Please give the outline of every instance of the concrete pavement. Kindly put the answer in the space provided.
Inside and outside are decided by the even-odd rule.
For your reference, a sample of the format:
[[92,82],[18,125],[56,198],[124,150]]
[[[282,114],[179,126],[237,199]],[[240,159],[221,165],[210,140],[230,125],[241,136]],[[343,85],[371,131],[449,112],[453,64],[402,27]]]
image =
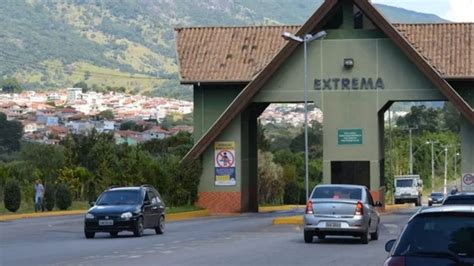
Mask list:
[[155,235],[153,230],[145,231],[146,235],[141,238],[132,237],[130,233],[124,233],[117,238],[110,238],[108,234],[98,234],[95,239],[85,239],[83,235],[83,216],[53,217],[0,222],[0,265],[142,265],[146,264],[159,265],[334,265],[381,265],[386,257],[384,245],[387,240],[397,237],[403,226],[416,208],[396,212],[382,217],[382,225],[380,229],[380,239],[365,245],[359,244],[357,238],[329,238],[323,241],[315,240],[313,244],[304,244],[301,226],[290,225],[272,225],[272,221],[275,217],[296,215],[295,211],[253,214],[244,214],[239,216],[218,218],[212,217],[186,221],[168,223],[165,235]]

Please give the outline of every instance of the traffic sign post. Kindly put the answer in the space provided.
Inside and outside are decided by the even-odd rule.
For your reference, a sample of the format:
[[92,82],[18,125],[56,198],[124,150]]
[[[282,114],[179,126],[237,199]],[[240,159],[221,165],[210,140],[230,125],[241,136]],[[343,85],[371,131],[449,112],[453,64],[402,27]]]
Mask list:
[[461,186],[461,190],[464,191],[474,191],[474,173],[466,173],[462,175]]

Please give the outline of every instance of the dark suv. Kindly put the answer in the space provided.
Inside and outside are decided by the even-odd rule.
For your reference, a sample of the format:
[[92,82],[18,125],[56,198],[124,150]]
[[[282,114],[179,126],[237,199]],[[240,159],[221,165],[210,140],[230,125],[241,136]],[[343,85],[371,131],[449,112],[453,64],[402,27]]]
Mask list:
[[154,187],[148,185],[144,185],[139,187],[118,187],[110,188],[105,191],[98,197],[97,202],[91,203],[92,207],[88,211],[85,216],[84,231],[86,238],[93,238],[96,232],[109,232],[112,237],[116,237],[120,231],[132,231],[134,235],[139,237],[143,235],[143,231],[148,228],[155,229],[157,234],[163,234],[165,229],[165,205],[159,193]]

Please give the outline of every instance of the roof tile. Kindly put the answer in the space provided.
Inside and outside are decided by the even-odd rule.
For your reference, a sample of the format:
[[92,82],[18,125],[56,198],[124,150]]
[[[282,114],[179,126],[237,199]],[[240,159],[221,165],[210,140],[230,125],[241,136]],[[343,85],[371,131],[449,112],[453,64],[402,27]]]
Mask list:
[[[180,66],[181,82],[185,83],[202,82],[248,82],[260,71],[264,68],[283,46],[285,41],[280,34],[286,31],[294,33],[298,30],[300,26],[250,26],[246,27],[205,27],[177,28],[177,48]],[[474,77],[474,23],[442,23],[440,24],[394,24],[395,27],[422,56],[444,77],[450,78],[463,77]]]

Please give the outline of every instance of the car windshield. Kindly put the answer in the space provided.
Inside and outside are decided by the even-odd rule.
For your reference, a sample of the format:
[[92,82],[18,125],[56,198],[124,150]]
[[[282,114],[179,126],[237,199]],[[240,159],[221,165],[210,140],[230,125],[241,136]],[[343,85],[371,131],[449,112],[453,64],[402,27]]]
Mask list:
[[472,196],[459,196],[449,197],[444,201],[443,205],[474,205],[474,195]]
[[322,187],[317,187],[312,195],[312,199],[348,199],[361,200],[362,198],[362,189],[360,188],[356,188],[340,186],[324,186]]
[[402,180],[397,180],[396,185],[398,187],[412,187],[413,185],[413,180],[411,179],[400,179]]
[[394,256],[407,256],[419,254],[451,253],[461,257],[474,258],[474,213],[444,213],[441,215],[437,214],[418,216],[408,223],[406,230],[403,233],[394,253]]
[[441,197],[444,195],[441,193],[431,193],[431,196],[434,197]]
[[127,190],[122,190],[118,191],[108,191],[103,193],[99,199],[97,203],[97,205],[101,206],[108,205],[136,205],[140,203],[140,191],[136,190],[137,191]]

